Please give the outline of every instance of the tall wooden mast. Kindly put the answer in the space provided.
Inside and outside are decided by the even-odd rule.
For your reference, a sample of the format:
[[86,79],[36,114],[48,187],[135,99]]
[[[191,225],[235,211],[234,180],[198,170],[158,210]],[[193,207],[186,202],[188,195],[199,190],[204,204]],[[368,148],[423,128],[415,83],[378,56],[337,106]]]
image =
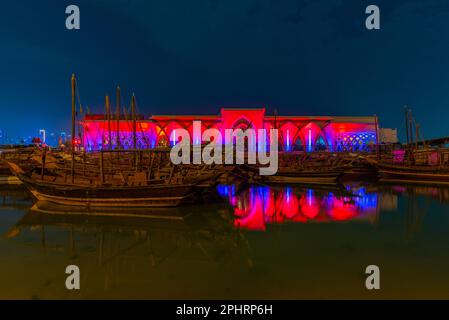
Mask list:
[[[274,129],[277,130],[277,119],[278,111],[276,107],[274,110]],[[280,139],[282,142],[282,138],[278,136],[278,145],[279,143]],[[282,147],[282,144],[281,145]]]
[[111,112],[110,108],[109,95],[106,95],[105,98],[106,111],[107,117],[108,135],[108,145],[110,151],[112,148],[111,129]]
[[413,118],[412,111],[413,110],[409,109],[409,118],[408,122],[409,126],[410,144],[411,148],[412,147],[414,142],[413,125]]
[[408,112],[409,112],[407,106],[405,106],[404,109],[405,122],[406,136],[406,142],[408,147],[409,141],[410,143],[409,136],[409,132],[408,117],[409,119]]
[[278,112],[276,107],[274,110],[274,129],[277,129],[277,116]]
[[381,156],[380,151],[380,138],[379,136],[380,132],[378,116],[376,115],[374,116],[375,120],[375,128],[376,148],[376,152],[378,160],[380,160]]
[[121,91],[119,86],[117,86],[116,99],[116,120],[117,124],[116,133],[116,149],[119,149],[121,144],[120,137],[120,111]]
[[418,149],[420,136],[420,124],[419,124],[415,122],[415,135],[416,133],[415,140],[415,148]]
[[137,150],[137,146],[136,127],[136,107],[135,100],[135,96],[133,93],[131,104],[132,121],[133,139],[133,149],[136,150]]
[[71,169],[71,177],[72,183],[74,183],[75,161],[75,135],[76,107],[76,79],[75,74],[72,74],[71,82],[72,96],[72,110],[71,137],[72,158]]

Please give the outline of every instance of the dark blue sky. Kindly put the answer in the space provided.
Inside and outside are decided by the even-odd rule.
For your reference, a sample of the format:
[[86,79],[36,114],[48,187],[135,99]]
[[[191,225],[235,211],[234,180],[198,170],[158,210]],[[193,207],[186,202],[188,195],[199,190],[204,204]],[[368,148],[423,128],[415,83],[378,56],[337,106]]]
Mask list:
[[[70,74],[75,71],[79,79],[81,102],[101,112],[105,92],[114,93],[115,85],[120,84],[125,92],[127,101],[132,90],[136,93],[140,110],[147,114],[188,113],[217,113],[220,106],[266,106],[270,112],[276,107],[282,114],[315,115],[379,115],[382,127],[398,127],[403,132],[403,106],[408,103],[412,108],[426,138],[449,135],[449,2],[445,0],[395,0],[373,1],[338,0],[50,0],[15,0],[2,3],[0,25],[2,43],[0,53],[1,116],[0,125],[11,136],[37,134],[39,127],[59,131],[68,128],[70,116]],[[81,9],[81,31],[65,30],[65,6],[76,3]],[[368,4],[377,4],[381,11],[381,31],[365,30],[365,9]]]

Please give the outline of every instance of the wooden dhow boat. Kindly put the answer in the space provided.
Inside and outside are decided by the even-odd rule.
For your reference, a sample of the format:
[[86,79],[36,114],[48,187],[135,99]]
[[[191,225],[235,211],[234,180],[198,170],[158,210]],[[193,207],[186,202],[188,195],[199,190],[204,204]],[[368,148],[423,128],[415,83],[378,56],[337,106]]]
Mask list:
[[422,165],[414,165],[392,164],[370,159],[366,159],[377,168],[381,182],[402,183],[408,183],[428,185],[442,185],[449,186],[449,167]]
[[339,186],[341,182],[341,178],[347,169],[346,162],[342,163],[340,158],[335,157],[331,154],[314,153],[310,154],[308,153],[300,152],[291,154],[281,153],[279,156],[279,167],[277,173],[271,176],[266,176],[254,177],[262,183],[275,184],[294,184],[314,186]]
[[[78,104],[81,112],[81,106],[77,93],[77,83],[75,75],[72,75],[71,82],[72,95],[71,108],[71,140],[68,144],[70,148],[54,151],[44,145],[34,147],[22,156],[22,152],[12,152],[10,156],[2,155],[1,159],[6,162],[11,171],[29,190],[37,200],[67,206],[98,207],[132,208],[143,207],[172,207],[200,200],[204,192],[214,188],[219,177],[224,171],[208,165],[174,165],[170,160],[170,148],[161,146],[144,149],[138,146],[136,103],[134,94],[131,100],[131,118],[125,117],[132,128],[132,143],[127,148],[118,140],[116,146],[112,147],[112,138],[98,150],[87,150],[80,147],[81,132],[76,133],[76,120]],[[108,128],[108,137],[111,137],[111,119],[112,115],[108,95],[105,95],[105,116],[104,121]],[[120,89],[117,87],[117,110],[116,115],[117,131],[122,118],[121,109]],[[118,130],[117,137],[121,136]]]
[[[434,185],[445,186],[449,185],[449,150],[443,147],[445,139],[441,139],[438,143],[438,148],[432,147],[428,140],[425,140],[420,135],[419,126],[413,117],[411,109],[405,107],[406,144],[400,149],[395,149],[391,150],[391,154],[378,154],[376,159],[366,157],[366,161],[377,168],[380,177],[380,181],[395,183],[408,183],[426,185]],[[423,140],[419,141],[420,136]]]
[[343,172],[343,171],[337,168],[301,168],[285,167],[283,168],[279,168],[278,172],[274,175],[268,176],[254,176],[255,180],[260,180],[258,181],[264,183],[283,184],[297,184],[306,185],[329,186],[334,186],[339,184],[339,178]]
[[449,168],[428,168],[409,166],[401,166],[382,164],[378,164],[378,169],[379,167],[380,181],[400,183],[411,183],[431,185],[449,185]]
[[204,183],[204,179],[209,179],[209,176],[196,179],[191,179],[187,182],[181,183],[172,181],[168,179],[151,180],[138,184],[128,184],[115,185],[103,183],[96,181],[89,183],[83,183],[79,179],[72,183],[60,176],[46,172],[45,176],[39,176],[34,171],[26,172],[15,164],[8,162],[12,171],[17,177],[28,189],[37,200],[65,206],[133,208],[150,207],[173,207],[192,202],[196,200],[207,187]]
[[18,177],[30,191],[37,200],[42,201],[47,201],[53,203],[72,206],[101,207],[164,207],[177,206],[190,201],[202,189],[196,188],[195,184],[184,184],[174,185],[158,184],[143,186],[123,186],[119,187],[107,186],[94,187],[77,185],[43,182],[34,180],[24,175],[19,175]]

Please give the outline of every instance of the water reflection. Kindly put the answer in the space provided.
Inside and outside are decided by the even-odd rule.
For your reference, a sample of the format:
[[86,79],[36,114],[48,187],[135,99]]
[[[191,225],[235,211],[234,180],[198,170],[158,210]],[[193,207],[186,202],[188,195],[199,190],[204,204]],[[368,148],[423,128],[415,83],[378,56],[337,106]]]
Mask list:
[[32,200],[31,196],[28,192],[25,187],[21,186],[2,186],[0,189],[0,208],[4,210],[9,209],[26,209],[30,208],[32,204]]
[[[142,257],[149,258],[153,267],[167,258],[163,253],[157,258],[158,254],[153,250],[154,246],[163,247],[172,253],[187,248],[196,248],[204,255],[214,260],[222,260],[226,255],[215,256],[209,252],[209,248],[220,249],[221,254],[228,248],[235,247],[238,235],[234,229],[227,210],[213,210],[213,215],[207,210],[203,213],[194,212],[195,207],[189,207],[182,209],[177,208],[145,209],[145,211],[133,211],[119,212],[111,210],[81,212],[75,211],[69,212],[60,210],[57,206],[44,202],[37,202],[24,216],[8,229],[4,236],[8,239],[15,239],[20,242],[22,238],[33,237],[39,230],[40,244],[45,249],[58,248],[68,243],[72,254],[75,247],[91,247],[93,252],[98,253],[98,261],[100,265],[107,263],[131,251],[143,249]],[[117,247],[111,257],[105,257],[105,242],[109,239],[114,242]],[[60,231],[66,234],[61,243]],[[39,244],[39,240],[34,243]]]
[[391,192],[402,195],[414,195],[423,196],[434,199],[441,203],[449,203],[449,188],[445,187],[440,187],[418,186],[391,186]]
[[[86,291],[102,293],[111,291],[124,282],[131,284],[135,289],[131,295],[138,297],[150,295],[146,279],[159,283],[154,277],[161,277],[160,273],[169,265],[171,269],[174,264],[183,264],[224,265],[230,261],[237,262],[241,268],[251,267],[253,263],[245,239],[234,228],[229,210],[224,208],[208,208],[204,206],[204,212],[199,213],[195,207],[162,209],[146,209],[145,215],[134,212],[121,212],[106,211],[85,213],[61,211],[47,203],[38,202],[23,216],[5,231],[3,235],[6,240],[18,247],[29,246],[34,247],[34,254],[47,256],[62,255],[67,262],[81,265],[96,275],[91,281],[96,284],[91,286]],[[160,295],[179,298],[175,292],[165,292]],[[54,267],[51,262],[46,262],[44,267]],[[140,270],[136,273],[130,272],[130,270]],[[60,292],[50,292],[59,296]],[[153,298],[160,297],[155,292]],[[145,279],[139,278],[145,273]],[[48,294],[44,290],[42,294]]]
[[348,186],[345,190],[325,191],[327,190],[297,189],[290,187],[277,188],[268,186],[254,186],[237,193],[235,186],[219,185],[218,190],[219,194],[227,199],[234,209],[235,218],[234,223],[236,227],[251,230],[266,230],[267,225],[294,222],[300,223],[317,222],[345,221],[357,219],[367,219],[371,221],[376,221],[380,202],[380,194],[375,190],[369,190],[365,187]]
[[[403,186],[354,185],[332,190],[285,187],[252,186],[241,190],[235,185],[220,185],[217,190],[226,200],[226,204],[193,206],[137,212],[107,211],[102,213],[60,210],[41,203],[33,204],[26,190],[16,188],[0,190],[0,257],[5,263],[0,264],[1,298],[111,298],[194,299],[215,298],[219,299],[278,298],[348,298],[369,297],[365,291],[360,292],[360,279],[353,275],[363,266],[379,261],[389,269],[393,278],[385,279],[396,291],[381,291],[382,297],[404,298],[415,290],[424,297],[448,298],[449,280],[442,280],[449,265],[449,254],[447,250],[449,221],[445,203],[449,203],[449,189],[431,187]],[[69,264],[79,265],[87,278],[80,293],[67,292],[62,284],[65,267]],[[417,281],[407,287],[409,278]],[[330,289],[324,283],[336,283]],[[324,279],[318,288],[317,279]]]

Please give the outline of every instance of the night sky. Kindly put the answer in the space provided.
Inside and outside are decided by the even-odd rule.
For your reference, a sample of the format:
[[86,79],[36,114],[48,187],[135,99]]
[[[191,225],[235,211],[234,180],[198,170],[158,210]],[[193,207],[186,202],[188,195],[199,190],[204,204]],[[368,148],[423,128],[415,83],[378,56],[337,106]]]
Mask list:
[[[70,77],[73,72],[77,74],[82,105],[89,105],[91,110],[101,112],[105,93],[113,94],[118,83],[122,88],[127,103],[131,93],[135,92],[140,111],[146,114],[216,114],[221,106],[238,107],[266,107],[270,114],[276,107],[280,114],[299,115],[379,115],[381,126],[398,128],[401,136],[404,132],[403,107],[406,103],[412,108],[426,138],[449,136],[449,0],[396,0],[374,1],[339,0],[34,0],[2,1],[0,25],[1,42],[0,59],[1,110],[0,127],[11,137],[34,135],[42,128],[52,131],[70,130]],[[81,30],[72,31],[65,29],[65,7],[70,4],[79,5],[81,12]],[[370,31],[365,28],[365,7],[370,4],[379,5],[381,12],[381,30]]]

